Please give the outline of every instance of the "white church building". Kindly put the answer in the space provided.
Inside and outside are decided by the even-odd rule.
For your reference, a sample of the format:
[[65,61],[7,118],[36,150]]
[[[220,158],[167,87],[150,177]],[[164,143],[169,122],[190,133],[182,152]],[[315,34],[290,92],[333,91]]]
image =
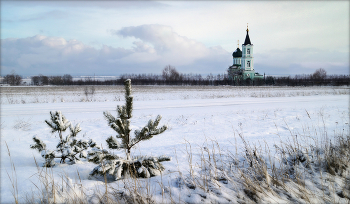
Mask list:
[[256,72],[255,71],[254,66],[254,62],[253,51],[254,47],[250,40],[248,25],[247,28],[246,32],[246,37],[244,43],[243,45],[242,43],[242,51],[240,50],[239,45],[239,43],[237,49],[234,51],[232,55],[233,59],[233,65],[231,65],[228,69],[228,74],[230,79],[233,80],[244,80],[250,83],[250,81],[254,81],[256,79],[263,79],[264,76]]

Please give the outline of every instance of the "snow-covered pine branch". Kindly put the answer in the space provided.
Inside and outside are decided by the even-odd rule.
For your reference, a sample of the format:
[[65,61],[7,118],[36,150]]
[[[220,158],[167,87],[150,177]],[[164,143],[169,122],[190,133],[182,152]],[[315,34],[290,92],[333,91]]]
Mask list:
[[102,164],[100,163],[104,160],[115,160],[120,158],[117,155],[111,154],[108,150],[104,149],[97,148],[93,148],[88,151],[88,154],[87,158],[89,162],[92,162],[96,164]]
[[148,126],[146,126],[140,130],[135,130],[134,132],[135,136],[136,137],[131,140],[131,146],[133,146],[139,142],[143,140],[147,140],[152,138],[155,134],[156,135],[163,133],[167,128],[167,126],[165,125],[160,128],[157,128],[158,125],[161,119],[161,117],[159,114],[154,122],[153,121],[151,118],[149,121],[147,125]]
[[82,128],[81,130],[80,125],[79,123],[73,128],[72,124],[71,126],[70,124],[71,137],[76,137],[76,136],[80,131],[81,133]]
[[126,91],[125,96],[126,106],[125,104],[127,118],[130,119],[132,117],[133,103],[133,96],[131,94],[132,90],[131,85],[131,81],[132,80],[128,79],[124,82],[125,89]]
[[55,164],[54,158],[56,157],[55,151],[49,150],[45,150],[47,149],[41,151],[41,155],[45,160],[45,164],[44,162],[43,167],[51,167],[55,166],[56,162]]
[[123,106],[117,105],[117,110],[119,117],[119,118],[123,119],[127,119],[129,118],[127,114],[126,107],[127,106]]
[[106,120],[107,120],[110,127],[114,130],[120,135],[124,135],[125,134],[124,127],[122,120],[120,118],[116,118],[113,116],[107,111],[103,112],[104,115]]
[[119,143],[117,139],[112,136],[110,137],[106,140],[108,147],[108,148],[112,149],[116,149],[117,150],[125,148],[122,144]]
[[53,112],[50,111],[51,119],[51,121],[45,120],[45,121],[52,129],[52,133],[56,132],[62,132],[66,130],[71,124],[70,121],[69,121],[62,115],[61,111],[57,111]]
[[94,168],[90,173],[90,177],[97,176],[102,176],[106,173],[109,177],[112,176],[114,180],[122,179],[126,175],[130,176],[135,177],[147,178],[160,175],[163,170],[164,172],[164,166],[160,162],[166,161],[170,161],[172,158],[165,156],[156,157],[146,156],[142,156],[127,160],[122,158],[118,158],[107,160],[103,160],[99,161],[99,165]]
[[39,153],[43,150],[47,149],[46,148],[46,144],[40,139],[35,136],[34,135],[33,140],[35,143],[35,144],[30,145],[30,148],[35,149],[37,149]]

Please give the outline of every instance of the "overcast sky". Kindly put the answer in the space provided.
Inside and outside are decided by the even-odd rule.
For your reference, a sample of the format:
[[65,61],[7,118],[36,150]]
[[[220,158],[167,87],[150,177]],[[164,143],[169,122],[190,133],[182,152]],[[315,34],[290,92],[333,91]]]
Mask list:
[[104,2],[94,1],[1,1],[1,76],[14,71],[18,74],[28,76],[40,74],[47,75],[117,75],[125,73],[149,73],[160,74],[162,69],[169,64],[176,67],[181,73],[223,74],[232,63],[232,53],[237,47],[237,39],[242,47],[245,38],[247,25],[249,22],[249,35],[254,48],[254,65],[257,72],[272,75],[310,74],[319,68],[324,68],[330,74],[349,74],[349,1],[237,1],[192,1],[188,2],[176,1],[108,1]]

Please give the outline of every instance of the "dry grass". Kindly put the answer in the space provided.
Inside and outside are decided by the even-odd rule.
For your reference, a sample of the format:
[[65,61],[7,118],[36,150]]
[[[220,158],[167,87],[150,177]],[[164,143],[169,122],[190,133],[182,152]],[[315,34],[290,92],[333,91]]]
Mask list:
[[22,118],[17,118],[14,125],[13,126],[14,129],[19,130],[27,131],[31,129],[31,122],[30,124],[31,118],[27,119],[29,120],[20,119]]
[[6,172],[11,183],[12,193],[14,200],[15,203],[18,204],[19,201],[18,196],[18,189],[17,174],[15,166],[12,160],[10,151],[8,146],[6,142],[5,140],[5,142],[6,146],[8,155],[10,159],[11,171],[10,175],[9,173],[6,169]]
[[[30,177],[36,177],[37,182],[32,182],[32,183],[36,190],[27,194],[24,199],[26,203],[41,203],[48,204],[65,203],[80,204],[89,203],[87,196],[86,198],[85,190],[82,184],[81,185],[81,180],[75,183],[73,183],[66,173],[62,173],[57,176],[60,178],[54,177],[56,176],[52,169],[53,168],[39,167],[34,157],[37,168],[37,173]],[[79,175],[79,172],[76,173]]]

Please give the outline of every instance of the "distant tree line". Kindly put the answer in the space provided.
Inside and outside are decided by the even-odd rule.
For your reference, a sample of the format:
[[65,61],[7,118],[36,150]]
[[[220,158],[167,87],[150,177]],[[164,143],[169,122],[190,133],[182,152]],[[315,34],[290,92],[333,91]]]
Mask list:
[[4,76],[2,83],[5,84],[7,84],[13,86],[17,86],[21,84],[22,82],[22,76],[21,76],[17,74],[13,71],[12,70],[11,74],[6,74],[8,75]]
[[162,74],[122,74],[118,79],[110,80],[97,80],[93,77],[87,77],[83,79],[73,80],[72,76],[68,74],[61,76],[48,76],[40,75],[31,77],[31,81],[32,85],[123,85],[126,79],[130,79],[133,81],[133,85],[229,85],[228,74],[220,74],[216,75],[210,74],[205,78],[200,74],[184,74],[177,71],[175,67],[168,65],[163,69]]
[[22,81],[22,77],[21,76],[16,74],[17,75],[10,74],[12,75],[6,75],[3,80],[4,83],[11,85],[20,85]]
[[62,76],[46,76],[42,75],[34,76],[31,77],[31,81],[32,85],[74,85],[73,81],[73,77],[71,75],[67,74],[66,74]]
[[[175,67],[168,65],[163,69],[161,74],[122,74],[118,79],[110,80],[97,80],[93,77],[88,77],[74,81],[72,76],[68,74],[61,76],[48,76],[40,75],[31,77],[31,84],[34,85],[122,85],[126,79],[131,79],[134,85],[197,85],[216,86],[221,85],[244,86],[263,86],[267,85],[272,86],[326,86],[328,85],[337,86],[350,85],[350,75],[327,75],[327,72],[322,68],[318,69],[312,74],[295,75],[294,77],[288,76],[284,77],[272,76],[267,76],[262,79],[256,79],[248,82],[245,80],[238,80],[234,81],[229,79],[229,77],[227,73],[217,75],[209,74],[205,77],[200,74],[186,74],[178,72]],[[13,72],[4,77],[3,82],[4,83],[12,85],[21,85],[22,77]]]
[[246,80],[242,80],[234,81],[229,79],[228,74],[220,74],[216,75],[210,74],[205,77],[199,74],[183,74],[178,72],[175,67],[168,65],[162,70],[162,75],[146,74],[125,74],[121,75],[119,79],[113,80],[105,81],[106,85],[122,85],[124,80],[130,78],[135,85],[210,85],[214,86],[221,85],[244,86],[262,86],[266,85],[273,86],[325,86],[329,85],[336,86],[350,85],[350,75],[327,75],[327,72],[322,68],[318,69],[312,74],[295,75],[294,77],[288,76],[289,77],[273,76],[267,76],[262,79],[257,79],[247,82]]
[[348,75],[327,75],[327,73],[323,68],[319,68],[313,74],[305,75],[307,74],[300,75],[296,75],[293,77],[287,76],[289,77],[267,77],[265,82],[269,85],[284,86],[325,86],[329,85],[334,86],[341,86],[345,85],[349,86],[350,84],[350,76]]

